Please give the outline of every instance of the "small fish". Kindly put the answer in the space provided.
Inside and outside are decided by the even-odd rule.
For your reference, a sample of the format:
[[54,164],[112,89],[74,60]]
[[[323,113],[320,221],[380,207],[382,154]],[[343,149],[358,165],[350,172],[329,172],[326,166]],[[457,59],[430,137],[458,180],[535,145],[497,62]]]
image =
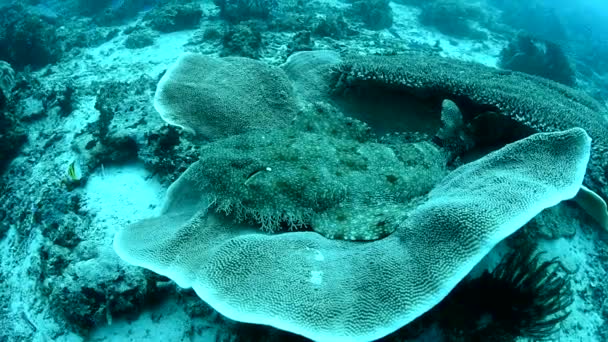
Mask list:
[[71,162],[70,163],[68,167],[67,173],[69,177],[72,181],[76,182],[80,180],[82,176],[80,167],[76,159]]

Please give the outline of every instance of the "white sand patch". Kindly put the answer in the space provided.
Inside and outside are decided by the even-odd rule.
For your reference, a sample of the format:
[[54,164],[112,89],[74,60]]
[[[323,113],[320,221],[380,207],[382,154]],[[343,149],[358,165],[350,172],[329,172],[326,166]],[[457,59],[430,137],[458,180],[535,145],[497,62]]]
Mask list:
[[[100,69],[106,72],[111,72],[114,80],[124,81],[132,79],[134,75],[139,75],[142,71],[150,75],[159,75],[167,66],[175,61],[184,51],[183,45],[187,43],[189,39],[195,31],[190,30],[188,31],[181,31],[160,35],[151,46],[139,49],[125,49],[123,45],[126,36],[121,36],[96,48],[89,50],[88,54],[97,68],[90,69],[88,70],[95,71]],[[96,80],[99,80],[98,74],[94,72]]]
[[157,178],[153,177],[140,163],[120,166],[109,166],[99,169],[91,175],[85,186],[85,201],[84,208],[95,216],[92,225],[97,232],[91,232],[92,235],[99,234],[100,229],[106,233],[112,235],[120,228],[133,222],[158,214],[166,190],[160,183]]
[[92,332],[89,337],[89,341],[129,341],[168,342],[191,341],[189,336],[191,327],[191,321],[188,315],[183,309],[183,305],[176,303],[174,299],[169,299],[157,306],[146,309],[142,313],[136,320],[119,319],[113,320],[112,324],[100,327]]
[[63,61],[57,66],[50,66],[37,72],[44,75],[48,68],[53,68],[54,72],[46,78],[58,83],[66,80],[71,80],[77,88],[84,89],[93,85],[108,81],[119,81],[128,82],[139,78],[143,73],[153,77],[157,77],[184,52],[184,45],[196,31],[188,30],[158,35],[153,45],[139,49],[127,49],[124,45],[127,36],[122,34],[96,47],[84,50],[81,56]]
[[538,249],[546,251],[543,260],[549,260],[557,257],[569,272],[573,272],[572,279],[572,289],[574,296],[574,301],[570,307],[571,314],[560,326],[558,330],[551,337],[558,341],[580,341],[599,342],[596,332],[597,328],[603,326],[604,322],[601,316],[601,312],[597,311],[593,301],[594,293],[599,288],[598,283],[607,277],[597,265],[597,259],[598,253],[592,236],[578,227],[575,236],[570,239],[562,238],[549,241],[541,241]]
[[441,48],[440,56],[479,63],[492,67],[496,67],[497,65],[499,54],[506,43],[502,40],[493,38],[491,33],[488,31],[489,40],[460,39],[447,36],[435,30],[420,25],[418,18],[420,13],[420,9],[414,6],[409,6],[391,3],[394,16],[394,23],[392,29],[404,40],[414,47],[417,44],[422,45],[437,46]]

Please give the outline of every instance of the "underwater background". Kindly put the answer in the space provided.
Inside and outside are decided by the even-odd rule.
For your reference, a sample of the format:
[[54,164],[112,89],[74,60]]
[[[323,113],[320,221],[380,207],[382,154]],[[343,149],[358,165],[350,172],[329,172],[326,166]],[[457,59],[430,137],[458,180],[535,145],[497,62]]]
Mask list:
[[608,337],[608,37],[608,5],[602,1],[432,0],[87,0],[0,1],[0,341],[607,341]]

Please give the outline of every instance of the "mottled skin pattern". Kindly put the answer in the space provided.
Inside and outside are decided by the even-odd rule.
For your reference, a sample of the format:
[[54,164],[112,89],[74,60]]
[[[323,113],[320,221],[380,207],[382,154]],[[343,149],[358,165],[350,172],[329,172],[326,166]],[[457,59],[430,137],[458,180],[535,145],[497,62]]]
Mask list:
[[608,199],[608,123],[606,109],[593,99],[581,92],[555,82],[538,77],[516,72],[493,69],[479,64],[450,59],[428,54],[409,54],[396,56],[357,56],[344,59],[342,63],[333,68],[334,91],[339,92],[352,86],[367,87],[386,87],[402,91],[428,101],[440,102],[447,98],[457,104],[463,114],[465,122],[469,122],[479,115],[488,112],[494,112],[508,117],[538,132],[549,132],[563,130],[574,127],[582,127],[593,139],[591,158],[585,184]]
[[351,121],[350,128],[338,119],[332,124],[331,119],[316,127],[312,125],[315,120],[300,119],[292,129],[254,132],[230,137],[206,145],[202,148],[200,161],[192,167],[197,169],[192,179],[207,188],[214,209],[236,219],[259,224],[264,231],[276,232],[284,229],[295,230],[309,228],[330,239],[359,240],[373,240],[385,237],[394,231],[415,199],[425,195],[444,175],[445,158],[437,147],[427,142],[403,143],[397,153],[391,146],[375,142],[370,135],[366,140],[358,123]]

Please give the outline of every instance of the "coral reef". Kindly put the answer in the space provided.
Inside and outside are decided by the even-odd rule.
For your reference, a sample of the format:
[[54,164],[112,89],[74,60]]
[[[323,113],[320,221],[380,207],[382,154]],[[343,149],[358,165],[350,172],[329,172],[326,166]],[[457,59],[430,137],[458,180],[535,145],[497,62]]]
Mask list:
[[123,0],[119,1],[105,0],[88,1],[90,0],[76,0],[75,8],[75,12],[85,16],[91,17],[94,22],[101,26],[107,26],[118,25],[126,22],[137,15],[140,11],[153,6],[159,1],[151,0]]
[[197,28],[203,15],[203,12],[199,4],[193,3],[182,4],[176,3],[169,3],[169,4],[162,6],[147,13],[144,19],[149,22],[150,27],[160,32],[164,32],[164,33]]
[[[158,294],[154,280],[159,278],[144,271],[127,268],[117,262],[115,256],[102,255],[86,260],[70,260],[69,249],[64,249],[63,255],[46,250],[42,251],[42,259],[49,264],[58,261],[44,260],[52,257],[61,258],[64,267],[51,272],[45,271],[45,280],[41,291],[43,295],[48,296],[51,307],[69,323],[70,328],[86,335],[91,328],[106,324],[112,324],[112,318],[123,314],[136,315],[146,301]],[[51,249],[61,249],[56,245],[50,245]]]
[[91,1],[85,0],[77,0],[76,5],[78,9],[81,14],[90,16],[95,15],[101,12],[105,9],[110,5],[112,1],[110,0]]
[[27,135],[22,127],[10,112],[0,109],[0,175],[5,169],[5,168],[10,162],[19,152],[20,148],[27,140]]
[[0,60],[4,60],[10,63],[15,69],[20,70],[28,66],[35,68],[39,68],[55,62],[60,58],[63,52],[58,38],[56,33],[57,27],[48,21],[44,17],[28,12],[22,5],[13,5],[8,7],[3,7],[0,16]]
[[289,51],[291,53],[299,51],[304,51],[313,50],[314,42],[311,36],[311,31],[300,31],[295,33],[291,41],[288,45]]
[[15,73],[10,64],[4,61],[0,61],[0,110],[4,107],[11,96],[11,92],[15,84]]
[[[114,240],[115,251],[127,262],[147,268],[172,279],[181,287],[192,287],[203,300],[231,319],[269,325],[321,341],[344,339],[373,340],[385,336],[410,322],[439,303],[492,248],[544,209],[575,196],[582,183],[589,155],[591,140],[582,128],[574,128],[567,131],[535,134],[455,170],[433,187],[424,203],[409,210],[395,231],[382,239],[364,243],[328,239],[314,232],[302,231],[277,234],[264,234],[251,225],[235,222],[232,218],[207,210],[215,202],[205,194],[214,185],[199,177],[205,163],[194,164],[171,186],[161,215],[142,220],[119,231]],[[256,165],[255,151],[250,151],[248,160],[244,160],[245,177],[234,178],[231,189],[269,182],[276,171],[263,164]],[[304,188],[293,189],[304,194],[311,183],[304,179]],[[550,302],[541,297],[540,302],[551,310]],[[351,191],[365,190],[372,182]],[[256,144],[273,145],[271,139]]]
[[[598,14],[578,3],[433,0],[98,0],[0,0],[0,341],[150,340],[187,341],[259,342],[360,340],[423,341],[608,340],[607,264],[608,128],[608,57]],[[592,138],[590,160],[583,180],[589,140],[580,128]],[[547,253],[539,256],[523,244],[531,242]],[[518,250],[495,268],[506,249]]]
[[95,47],[107,42],[114,38],[120,34],[120,28],[99,26],[88,18],[84,18],[79,20],[78,19],[65,22],[61,29],[57,30],[57,33],[63,44],[64,51],[66,51],[65,55],[72,57],[76,55],[84,48]]
[[145,145],[140,148],[138,152],[138,159],[142,161],[146,167],[156,175],[160,176],[168,183],[174,182],[190,165],[199,159],[199,151],[195,146],[187,140],[181,138],[183,131],[181,131],[174,126],[164,126],[156,131],[145,134]]
[[238,57],[216,58],[199,54],[187,53],[175,62],[159,82],[154,99],[154,106],[166,122],[183,128],[207,139],[216,139],[261,129],[266,130],[287,127],[297,112],[295,97],[291,85],[282,70],[252,59]]
[[125,30],[125,32],[128,36],[125,41],[125,47],[129,49],[140,49],[154,44],[155,39],[157,36],[152,30],[145,28],[135,27],[131,30]]
[[392,10],[389,4],[390,0],[351,0],[352,4],[351,10],[353,14],[361,19],[368,29],[379,30],[392,27],[393,21],[393,17]]
[[[120,162],[132,160],[140,160],[154,173],[169,182],[173,181],[178,175],[180,170],[184,170],[188,165],[197,159],[197,154],[190,143],[183,141],[179,138],[180,134],[171,128],[162,128],[163,124],[149,101],[154,83],[150,78],[143,77],[134,82],[109,82],[101,86],[98,92],[95,105],[100,114],[99,119],[89,125],[87,134],[80,136],[75,148],[83,154],[82,168],[85,174],[105,163]],[[141,129],[142,125],[149,125],[151,129]],[[180,157],[175,159],[175,153]]]
[[600,193],[604,198],[608,198],[608,176],[606,172],[608,164],[608,135],[605,128],[604,107],[584,93],[550,80],[517,72],[501,71],[478,64],[444,58],[424,53],[412,53],[398,56],[377,56],[355,57],[347,60],[334,69],[335,93],[339,95],[352,90],[381,93],[397,92],[413,96],[428,104],[441,108],[441,101],[447,98],[453,101],[461,110],[465,123],[489,114],[499,118],[504,117],[524,128],[544,132],[566,129],[574,127],[583,127],[594,139],[593,151],[586,180],[589,188]]
[[278,5],[278,0],[213,0],[214,4],[218,6],[220,10],[220,16],[224,19],[232,23],[236,23],[252,19],[259,19],[266,20],[270,18],[271,13]]
[[543,40],[533,38],[524,34],[520,34],[514,39],[501,51],[499,64],[501,68],[523,72],[533,75],[537,75],[570,86],[575,86],[575,73],[569,61],[561,47],[555,43]]
[[315,36],[322,37],[329,37],[335,39],[339,39],[347,37],[348,35],[352,33],[350,29],[343,16],[339,14],[329,14],[325,16],[312,21],[312,32]]
[[229,27],[224,33],[222,39],[222,47],[221,56],[236,56],[252,58],[256,59],[260,58],[261,51],[264,46],[262,36],[256,25],[237,24]]
[[421,7],[421,11],[419,19],[421,24],[427,26],[436,28],[440,32],[447,35],[461,38],[476,39],[480,40],[487,38],[486,34],[474,26],[474,23],[482,20],[483,14],[481,8],[475,5],[456,0],[436,0],[425,2]]
[[[5,168],[18,153],[21,146],[26,141],[27,136],[24,130],[20,124],[13,110],[7,108],[11,97],[11,92],[15,84],[15,74],[8,62],[0,61],[0,174],[3,174]],[[0,228],[0,236],[2,235]]]

